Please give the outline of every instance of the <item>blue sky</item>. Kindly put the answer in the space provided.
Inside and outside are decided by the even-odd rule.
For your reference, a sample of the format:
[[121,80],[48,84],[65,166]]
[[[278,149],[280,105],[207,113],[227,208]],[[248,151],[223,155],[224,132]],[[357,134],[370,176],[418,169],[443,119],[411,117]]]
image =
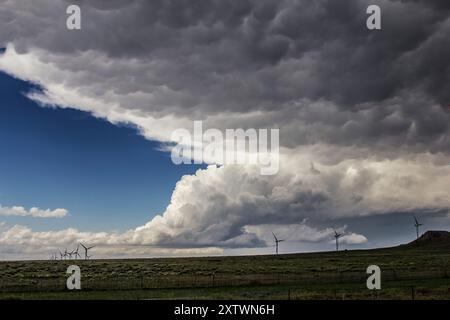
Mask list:
[[192,174],[199,167],[193,166],[175,166],[170,160],[170,154],[158,150],[158,144],[145,139],[131,126],[116,126],[108,122],[77,110],[42,107],[25,96],[27,91],[40,89],[28,83],[0,73],[0,165],[0,205],[9,207],[17,205],[29,208],[34,206],[44,209],[64,208],[70,211],[70,216],[58,219],[44,219],[25,217],[2,217],[2,221],[12,224],[18,223],[32,227],[35,231],[61,228],[70,226],[88,231],[126,230],[147,223],[156,213],[162,213],[170,201],[170,197],[177,181],[185,174]]

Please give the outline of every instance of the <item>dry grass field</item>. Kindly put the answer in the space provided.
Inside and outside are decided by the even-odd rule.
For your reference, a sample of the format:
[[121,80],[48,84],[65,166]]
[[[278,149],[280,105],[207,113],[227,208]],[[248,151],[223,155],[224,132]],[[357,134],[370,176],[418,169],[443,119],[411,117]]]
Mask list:
[[[431,234],[431,239],[420,239],[408,245],[384,249],[257,256],[212,257],[112,260],[42,261],[26,261],[0,262],[0,298],[7,299],[212,299],[450,299],[450,251],[447,241],[438,240]],[[66,290],[66,268],[73,263],[79,265],[82,273],[82,290],[74,292]],[[373,264],[378,265],[382,272],[382,290],[373,291],[366,289],[366,267]]]

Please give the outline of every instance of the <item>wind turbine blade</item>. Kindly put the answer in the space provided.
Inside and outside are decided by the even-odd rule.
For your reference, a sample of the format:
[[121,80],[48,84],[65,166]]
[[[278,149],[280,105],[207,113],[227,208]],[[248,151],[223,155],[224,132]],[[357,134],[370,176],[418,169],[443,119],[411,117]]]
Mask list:
[[278,240],[274,233],[272,232],[274,238],[277,243]]

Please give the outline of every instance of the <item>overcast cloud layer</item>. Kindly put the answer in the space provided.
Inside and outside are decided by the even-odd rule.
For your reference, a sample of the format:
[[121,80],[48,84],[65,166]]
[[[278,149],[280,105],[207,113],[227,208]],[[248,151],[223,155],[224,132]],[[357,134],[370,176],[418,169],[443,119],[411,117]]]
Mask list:
[[[16,254],[31,246],[68,245],[81,240],[104,245],[150,245],[158,250],[196,250],[207,254],[218,253],[227,248],[265,247],[271,240],[271,229],[293,242],[328,242],[338,219],[387,214],[447,214],[450,207],[450,173],[448,165],[450,152],[450,1],[336,1],[330,0],[180,1],[78,1],[82,9],[82,31],[67,31],[65,27],[67,1],[41,0],[0,0],[0,46],[7,49],[0,57],[0,70],[40,85],[43,92],[29,92],[28,96],[42,104],[88,111],[113,123],[125,122],[136,126],[146,138],[168,143],[174,128],[192,129],[193,120],[204,120],[204,128],[280,128],[281,149],[280,172],[275,176],[261,176],[256,168],[249,166],[211,166],[179,181],[166,210],[143,226],[123,233],[87,233],[71,229],[38,233],[21,226],[0,228],[0,243]],[[382,31],[366,30],[366,7],[376,3],[382,8]],[[340,227],[348,232],[345,242],[350,244],[370,242],[364,235],[354,233],[350,225]]]

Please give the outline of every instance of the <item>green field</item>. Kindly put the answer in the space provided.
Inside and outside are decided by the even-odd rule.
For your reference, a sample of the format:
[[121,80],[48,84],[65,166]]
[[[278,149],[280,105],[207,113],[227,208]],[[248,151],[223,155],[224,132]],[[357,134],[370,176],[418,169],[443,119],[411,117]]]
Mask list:
[[[280,255],[227,257],[183,258],[73,261],[36,261],[0,262],[0,298],[5,299],[414,299],[450,299],[450,251],[447,246],[426,246],[424,247],[400,247],[385,249]],[[82,290],[74,292],[65,289],[66,269],[71,264],[76,264],[80,266],[82,274]],[[378,265],[382,271],[382,289],[374,291],[366,289],[366,267],[373,264]]]

